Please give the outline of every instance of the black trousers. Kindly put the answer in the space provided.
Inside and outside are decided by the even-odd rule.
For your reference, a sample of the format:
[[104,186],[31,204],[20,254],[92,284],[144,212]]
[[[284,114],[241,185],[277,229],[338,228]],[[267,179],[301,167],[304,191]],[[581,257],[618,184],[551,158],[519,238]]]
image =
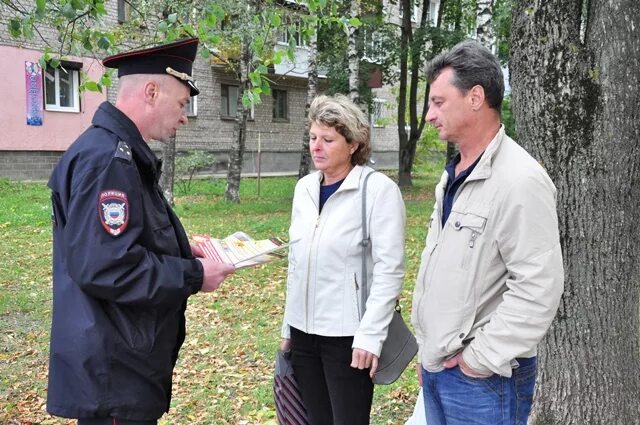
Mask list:
[[78,419],[78,425],[157,425],[157,420],[143,421],[139,421],[120,419],[112,417],[106,418],[82,418]]
[[369,375],[369,369],[360,370],[351,367],[353,337],[328,337],[304,333],[296,328],[291,328],[292,365],[310,421],[312,425],[368,425],[373,395],[373,383]]

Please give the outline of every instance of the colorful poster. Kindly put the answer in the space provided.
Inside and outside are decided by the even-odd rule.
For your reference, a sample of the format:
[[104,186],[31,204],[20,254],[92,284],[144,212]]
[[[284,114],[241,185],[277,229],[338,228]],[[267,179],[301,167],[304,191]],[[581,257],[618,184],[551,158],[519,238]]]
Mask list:
[[27,125],[40,126],[43,124],[43,88],[42,71],[40,67],[37,63],[26,61],[25,64],[26,100]]

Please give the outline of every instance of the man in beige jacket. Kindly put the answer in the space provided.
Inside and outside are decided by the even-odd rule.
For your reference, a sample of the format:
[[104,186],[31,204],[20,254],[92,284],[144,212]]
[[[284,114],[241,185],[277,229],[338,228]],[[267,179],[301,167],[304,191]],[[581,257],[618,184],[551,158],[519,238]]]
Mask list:
[[438,56],[428,65],[427,76],[430,83],[428,121],[438,129],[440,139],[456,143],[460,152],[447,167],[435,191],[436,199],[414,293],[412,317],[420,347],[419,358],[428,425],[487,424],[526,424],[531,406],[536,374],[536,346],[548,329],[555,315],[563,289],[563,267],[556,212],[556,189],[542,166],[507,135],[500,123],[500,113],[504,90],[503,76],[497,59],[485,48],[473,41],[465,41]]

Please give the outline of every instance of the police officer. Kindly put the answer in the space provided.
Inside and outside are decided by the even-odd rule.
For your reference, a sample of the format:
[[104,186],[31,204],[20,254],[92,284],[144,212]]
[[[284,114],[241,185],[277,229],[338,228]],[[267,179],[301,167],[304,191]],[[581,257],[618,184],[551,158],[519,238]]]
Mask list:
[[54,170],[49,181],[53,207],[53,302],[47,409],[53,415],[79,419],[79,425],[153,425],[169,409],[173,369],[185,336],[185,310],[188,297],[200,291],[214,291],[226,276],[236,270],[231,266],[204,259],[201,251],[191,246],[179,220],[166,201],[159,186],[160,162],[146,143],[152,140],[166,142],[175,134],[178,127],[187,123],[184,107],[198,90],[190,74],[199,40],[186,39],[167,45],[110,56],[102,62],[107,67],[118,68],[119,88],[116,105],[104,102],[95,113],[91,126],[71,145]]

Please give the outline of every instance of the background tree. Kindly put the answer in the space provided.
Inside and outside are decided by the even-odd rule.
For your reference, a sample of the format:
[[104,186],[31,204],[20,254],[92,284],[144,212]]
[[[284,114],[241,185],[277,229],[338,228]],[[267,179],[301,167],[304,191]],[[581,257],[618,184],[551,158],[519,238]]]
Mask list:
[[544,165],[557,186],[559,222],[565,269],[565,291],[557,317],[539,352],[541,368],[532,424],[632,424],[640,421],[640,373],[639,313],[640,274],[638,256],[640,241],[635,230],[640,219],[640,122],[638,115],[640,76],[640,49],[638,34],[640,11],[636,0],[519,0],[514,2],[510,60],[514,110],[520,142]]
[[309,37],[308,44],[308,68],[307,73],[308,77],[307,88],[307,93],[305,107],[305,125],[302,137],[302,145],[301,156],[298,175],[299,179],[305,176],[309,173],[310,162],[309,139],[309,134],[310,126],[307,120],[310,104],[317,95],[318,79],[318,68],[317,64],[318,44],[318,21],[315,16],[310,25],[312,32]]
[[494,0],[476,0],[476,38],[479,42],[490,50],[490,51],[495,53],[496,47],[496,38],[494,33],[493,14]]

